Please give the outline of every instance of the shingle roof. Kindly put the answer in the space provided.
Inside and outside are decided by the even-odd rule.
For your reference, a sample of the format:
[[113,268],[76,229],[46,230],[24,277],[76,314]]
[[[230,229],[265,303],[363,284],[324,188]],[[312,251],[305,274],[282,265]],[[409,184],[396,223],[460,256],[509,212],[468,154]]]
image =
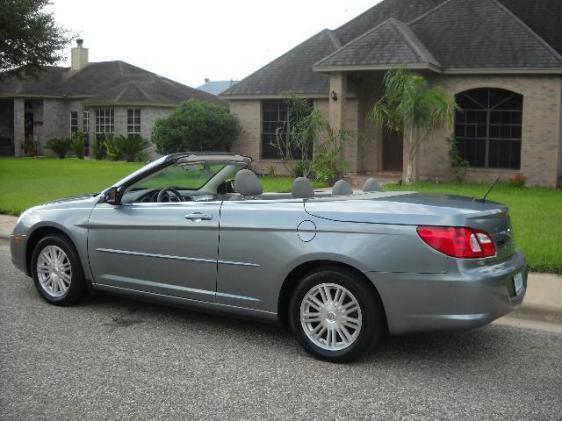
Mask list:
[[321,70],[336,66],[349,68],[365,66],[375,66],[392,64],[418,68],[439,67],[438,62],[408,26],[392,17],[383,22],[321,60],[312,67],[316,70]]
[[243,80],[223,93],[223,95],[234,95],[238,96],[251,95],[278,95],[289,91],[298,94],[313,94],[327,91],[329,84],[329,77],[326,75],[313,73],[311,69],[314,63],[337,49],[339,44],[329,29],[320,32]]
[[0,96],[8,97],[13,96],[42,96],[87,98],[86,104],[124,104],[176,106],[192,98],[215,102],[221,102],[216,96],[197,90],[122,61],[109,61],[105,62],[94,62],[79,71],[71,71],[67,68],[57,67],[46,67],[34,78],[19,80],[14,77],[8,77],[0,80]]
[[[430,63],[446,72],[463,70],[477,72],[483,69],[500,69],[504,71],[524,71],[540,69],[560,73],[562,69],[562,1],[558,0],[385,0],[333,31],[326,30],[316,35],[246,78],[236,86],[227,90],[221,96],[227,97],[278,95],[285,91],[319,96],[328,94],[328,80],[327,75],[313,71],[313,64],[317,63],[317,71],[340,65],[342,69],[355,65],[395,65]],[[344,45],[338,52],[335,47],[338,42]],[[330,34],[330,43],[326,34]],[[314,45],[319,50],[313,51]]]
[[515,69],[526,68],[562,68],[562,61],[557,52],[535,33],[507,8],[496,0],[448,0],[437,8],[409,23],[409,25],[425,45],[429,48],[444,67],[452,69],[469,68],[511,68]]

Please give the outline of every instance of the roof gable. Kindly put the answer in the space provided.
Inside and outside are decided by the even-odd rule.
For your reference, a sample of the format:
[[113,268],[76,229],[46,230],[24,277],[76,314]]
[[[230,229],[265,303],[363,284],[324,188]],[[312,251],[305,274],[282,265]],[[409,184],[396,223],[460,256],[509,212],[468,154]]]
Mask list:
[[440,67],[438,62],[407,25],[393,18],[390,18],[358,37],[314,65],[314,70],[321,71],[335,66],[351,68],[373,68],[389,67],[398,65],[417,68]]
[[496,0],[447,0],[439,6],[409,23],[409,25],[423,43],[429,46],[437,59],[446,68],[510,68],[514,69],[531,68],[562,68],[562,61],[559,54],[511,12]]

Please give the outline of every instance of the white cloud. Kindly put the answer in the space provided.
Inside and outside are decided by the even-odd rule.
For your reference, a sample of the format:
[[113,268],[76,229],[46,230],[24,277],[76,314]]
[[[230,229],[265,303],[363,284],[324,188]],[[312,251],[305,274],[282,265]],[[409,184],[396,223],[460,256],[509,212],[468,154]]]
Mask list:
[[90,61],[122,60],[194,87],[200,85],[206,77],[216,80],[241,79],[324,28],[334,29],[376,4],[381,0],[286,0],[282,1],[224,0],[191,1],[171,0],[150,1],[138,0],[98,0],[94,1],[56,0],[50,8],[54,11],[57,22],[84,38],[84,46],[89,48]]

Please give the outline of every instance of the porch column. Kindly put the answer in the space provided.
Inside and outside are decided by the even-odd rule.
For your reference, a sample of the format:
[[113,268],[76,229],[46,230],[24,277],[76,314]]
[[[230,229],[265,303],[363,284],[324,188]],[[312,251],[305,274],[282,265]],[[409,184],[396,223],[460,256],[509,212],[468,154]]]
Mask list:
[[14,129],[13,133],[14,141],[14,156],[23,156],[23,145],[25,133],[25,102],[23,98],[14,98]]
[[329,104],[328,117],[330,125],[335,132],[344,129],[345,107],[347,91],[346,74],[341,72],[330,74]]
[[336,133],[342,130],[348,131],[348,135],[343,145],[342,158],[349,164],[349,173],[357,173],[358,169],[358,103],[356,98],[350,99],[347,98],[347,73],[339,72],[330,75],[330,80],[328,118],[331,127]]

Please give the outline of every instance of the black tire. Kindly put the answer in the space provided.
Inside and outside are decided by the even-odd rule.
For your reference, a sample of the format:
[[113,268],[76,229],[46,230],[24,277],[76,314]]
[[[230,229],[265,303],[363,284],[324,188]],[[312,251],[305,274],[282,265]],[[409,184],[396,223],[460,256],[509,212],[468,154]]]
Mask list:
[[[34,248],[31,260],[31,270],[33,279],[36,287],[39,293],[44,300],[51,304],[61,306],[67,306],[75,304],[84,298],[87,293],[87,289],[82,266],[77,252],[74,246],[68,238],[60,234],[50,234],[41,239]],[[71,270],[70,285],[64,294],[60,296],[52,296],[41,284],[38,274],[37,262],[42,251],[49,246],[55,246],[61,249],[66,255],[70,264]]]
[[[378,345],[382,340],[385,330],[385,319],[382,304],[379,297],[362,278],[351,271],[336,267],[326,267],[310,273],[304,277],[293,292],[289,307],[289,320],[291,328],[299,342],[308,353],[320,359],[332,362],[347,362],[358,358]],[[346,348],[335,350],[326,349],[314,343],[306,333],[300,318],[301,306],[306,295],[320,284],[329,284],[338,285],[348,290],[355,297],[360,309],[362,324],[354,340]],[[327,324],[329,319],[323,319],[323,323]],[[336,337],[343,338],[340,332]]]

